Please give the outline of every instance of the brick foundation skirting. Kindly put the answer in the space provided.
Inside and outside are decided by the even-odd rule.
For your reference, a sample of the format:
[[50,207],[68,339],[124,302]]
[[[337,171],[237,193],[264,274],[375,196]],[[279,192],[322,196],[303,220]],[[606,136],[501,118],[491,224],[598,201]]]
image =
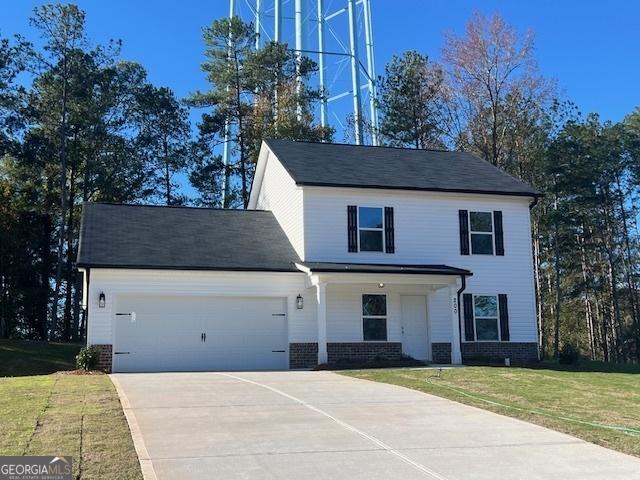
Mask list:
[[398,342],[352,342],[348,343],[327,343],[328,363],[343,363],[363,361],[372,361],[377,359],[398,360],[402,358],[402,345]]
[[95,344],[91,346],[98,350],[98,360],[96,368],[105,372],[110,373],[112,368],[112,345],[108,344]]
[[538,360],[538,344],[525,342],[462,342],[462,352],[463,362],[473,360],[502,361],[506,358],[510,358],[511,362],[534,362]]
[[316,366],[318,362],[318,343],[289,343],[289,369],[299,369],[312,368]]
[[432,363],[439,364],[451,364],[451,343],[432,343]]

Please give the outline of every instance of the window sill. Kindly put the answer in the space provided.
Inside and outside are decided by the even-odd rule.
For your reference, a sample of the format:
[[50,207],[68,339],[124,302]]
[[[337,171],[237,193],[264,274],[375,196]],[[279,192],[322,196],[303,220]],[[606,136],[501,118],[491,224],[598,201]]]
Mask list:
[[468,344],[475,343],[511,343],[511,341],[493,340],[475,340],[473,341],[462,341],[462,343],[470,343]]

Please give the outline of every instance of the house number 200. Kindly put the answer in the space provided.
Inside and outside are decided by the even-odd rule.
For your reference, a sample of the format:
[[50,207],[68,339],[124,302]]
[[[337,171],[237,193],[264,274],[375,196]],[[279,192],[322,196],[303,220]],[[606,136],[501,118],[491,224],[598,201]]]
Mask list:
[[454,297],[453,300],[453,313],[456,314],[458,313],[458,303],[457,298]]

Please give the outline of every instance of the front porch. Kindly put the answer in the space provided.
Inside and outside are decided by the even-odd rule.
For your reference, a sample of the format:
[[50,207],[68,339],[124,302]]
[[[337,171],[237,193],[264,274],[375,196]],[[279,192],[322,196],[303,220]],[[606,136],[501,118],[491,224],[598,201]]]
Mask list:
[[307,308],[315,309],[317,324],[317,342],[290,343],[290,368],[308,368],[320,364],[379,360],[399,360],[404,357],[435,363],[463,363],[460,347],[459,295],[472,272],[447,266],[407,265],[371,265],[324,263],[306,263],[297,265],[299,269],[307,274],[307,285],[313,293],[313,299],[307,294]]

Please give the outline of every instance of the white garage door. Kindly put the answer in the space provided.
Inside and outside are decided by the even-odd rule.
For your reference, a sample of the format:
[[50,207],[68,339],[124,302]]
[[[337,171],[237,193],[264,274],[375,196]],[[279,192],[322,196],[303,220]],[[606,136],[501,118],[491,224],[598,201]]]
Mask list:
[[[118,296],[116,304],[117,311],[114,317],[114,355],[113,370],[117,372],[170,371],[276,370],[288,368],[288,354],[286,300],[282,298],[237,297],[139,296]],[[128,314],[135,312],[135,322]]]

